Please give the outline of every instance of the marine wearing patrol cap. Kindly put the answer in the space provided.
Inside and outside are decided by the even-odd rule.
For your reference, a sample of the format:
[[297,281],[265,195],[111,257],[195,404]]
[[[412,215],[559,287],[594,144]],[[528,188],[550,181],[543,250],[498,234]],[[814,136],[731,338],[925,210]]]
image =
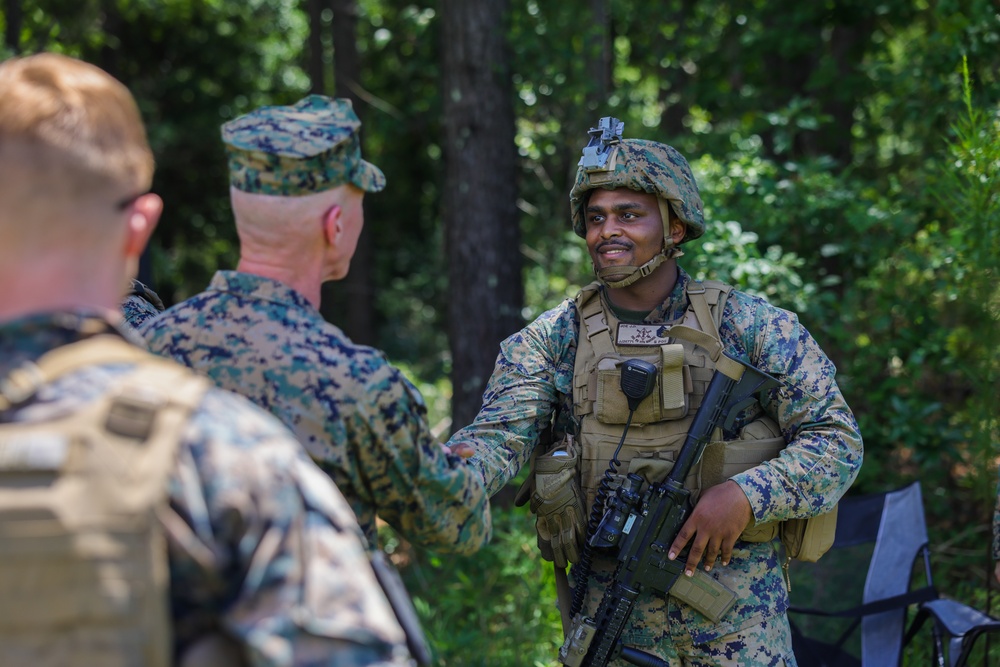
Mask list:
[[231,185],[244,192],[269,195],[292,196],[312,194],[350,183],[368,192],[378,192],[385,187],[385,176],[378,167],[362,159],[358,132],[361,125],[349,99],[311,95],[290,106],[264,106],[224,124],[222,128],[222,138],[226,147]]

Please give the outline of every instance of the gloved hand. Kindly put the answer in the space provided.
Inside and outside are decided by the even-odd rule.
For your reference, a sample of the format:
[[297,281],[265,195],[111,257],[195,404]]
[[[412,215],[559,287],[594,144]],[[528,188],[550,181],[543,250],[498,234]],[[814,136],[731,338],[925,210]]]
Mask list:
[[579,483],[577,470],[579,454],[571,438],[567,438],[563,448],[535,459],[534,488],[529,507],[536,516],[536,530],[538,534],[538,544],[542,557],[555,563],[556,567],[565,567],[571,562],[576,562],[579,558],[585,537],[586,525],[582,492]]

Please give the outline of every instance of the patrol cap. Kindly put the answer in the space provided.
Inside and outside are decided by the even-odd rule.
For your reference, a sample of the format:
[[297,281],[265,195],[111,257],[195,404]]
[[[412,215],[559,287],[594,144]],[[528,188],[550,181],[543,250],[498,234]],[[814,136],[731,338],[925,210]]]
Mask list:
[[349,182],[368,192],[378,192],[385,187],[385,176],[378,167],[362,159],[358,131],[361,125],[349,99],[311,95],[290,106],[263,106],[224,124],[221,131],[227,154],[231,186],[242,191],[259,194],[293,196],[317,193]]
[[[686,159],[673,147],[658,142],[636,139],[622,139],[609,146],[611,152],[601,164],[588,165],[586,159],[582,159],[570,197],[572,221],[575,234],[586,237],[586,226],[583,208],[588,191],[598,188],[611,190],[623,187],[655,195],[668,202],[679,219],[685,223],[686,231],[682,242],[700,237],[705,229],[702,201],[691,169]],[[669,234],[668,221],[664,220],[664,226]]]

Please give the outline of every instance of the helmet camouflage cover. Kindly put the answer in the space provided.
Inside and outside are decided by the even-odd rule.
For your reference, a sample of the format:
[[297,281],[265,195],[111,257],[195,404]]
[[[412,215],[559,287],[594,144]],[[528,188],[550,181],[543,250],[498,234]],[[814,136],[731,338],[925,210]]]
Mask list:
[[[636,139],[622,139],[610,142],[608,157],[602,165],[583,166],[587,157],[586,148],[570,197],[571,212],[574,231],[581,237],[586,236],[586,223],[583,209],[588,191],[598,188],[611,190],[623,187],[655,195],[667,201],[678,218],[686,224],[686,231],[681,243],[700,237],[705,229],[702,201],[691,169],[686,159],[673,147],[658,142]],[[668,230],[668,221],[664,219],[665,234]]]

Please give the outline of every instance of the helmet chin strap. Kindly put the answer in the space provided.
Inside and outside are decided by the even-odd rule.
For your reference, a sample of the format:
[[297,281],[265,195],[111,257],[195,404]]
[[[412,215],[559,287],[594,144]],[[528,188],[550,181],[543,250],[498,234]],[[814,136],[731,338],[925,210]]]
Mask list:
[[612,288],[619,288],[626,287],[647,276],[667,260],[666,254],[661,252],[639,267],[632,265],[605,267],[601,269],[595,269],[595,273],[599,281],[607,287]]
[[659,209],[664,229],[664,240],[661,252],[640,266],[629,265],[605,267],[601,269],[595,269],[595,274],[598,280],[607,287],[614,289],[626,287],[647,276],[669,259],[674,259],[683,255],[683,251],[674,243],[670,234],[670,213],[669,202],[658,196]]

